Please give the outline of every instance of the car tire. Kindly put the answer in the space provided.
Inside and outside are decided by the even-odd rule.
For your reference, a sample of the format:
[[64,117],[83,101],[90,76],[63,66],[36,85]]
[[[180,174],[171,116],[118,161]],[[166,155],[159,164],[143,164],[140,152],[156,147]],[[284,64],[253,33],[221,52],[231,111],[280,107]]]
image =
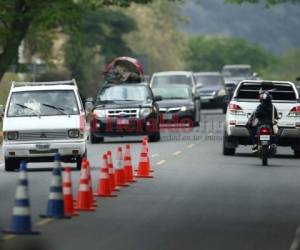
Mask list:
[[77,170],[81,170],[82,165],[82,161],[84,157],[87,157],[87,149],[84,154],[85,155],[80,156],[76,158],[76,168]]
[[151,135],[149,135],[149,142],[156,142],[160,140],[160,132],[157,132]]
[[234,155],[236,150],[235,148],[229,147],[226,145],[229,143],[228,140],[228,136],[226,132],[224,132],[223,139],[223,155],[229,156],[230,155]]
[[222,109],[222,113],[225,114],[226,114],[227,110],[227,106],[225,104]]
[[296,158],[300,158],[300,150],[294,150],[294,157]]
[[100,143],[104,141],[104,137],[95,137],[91,132],[90,136],[90,140],[91,144],[95,144]]
[[14,171],[20,168],[20,160],[15,159],[5,158],[5,171],[12,172],[10,171]]

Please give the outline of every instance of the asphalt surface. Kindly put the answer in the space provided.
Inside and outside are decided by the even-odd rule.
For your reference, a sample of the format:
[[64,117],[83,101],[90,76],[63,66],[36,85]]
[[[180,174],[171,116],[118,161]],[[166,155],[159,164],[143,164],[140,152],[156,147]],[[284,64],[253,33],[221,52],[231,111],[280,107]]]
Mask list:
[[[47,220],[38,218],[40,214],[45,212],[51,175],[50,164],[30,164],[29,181],[31,198],[32,218],[34,228],[41,231],[41,235],[35,236],[2,237],[2,249],[78,250],[87,249],[137,250],[144,249],[180,250],[185,249],[224,250],[298,250],[298,237],[300,229],[296,232],[300,224],[300,167],[299,160],[293,158],[291,149],[280,148],[277,157],[270,160],[270,166],[263,167],[260,160],[249,153],[249,147],[240,147],[235,156],[222,156],[222,123],[224,116],[213,111],[206,112],[203,118],[205,122],[200,129],[196,128],[191,132],[163,132],[161,143],[150,143],[150,156],[154,179],[142,179],[128,187],[121,190],[116,198],[97,198],[98,207],[95,212],[80,213],[78,217],[67,220]],[[0,175],[0,228],[6,228],[9,224],[18,173],[6,173],[1,166]],[[95,190],[102,153],[109,149],[115,153],[118,146],[127,144],[126,139],[114,139],[102,144],[88,146],[88,157],[91,162],[94,188]],[[139,138],[134,138],[134,141],[130,140],[134,166],[136,166],[141,146]],[[78,186],[79,171],[72,171],[74,194]]]

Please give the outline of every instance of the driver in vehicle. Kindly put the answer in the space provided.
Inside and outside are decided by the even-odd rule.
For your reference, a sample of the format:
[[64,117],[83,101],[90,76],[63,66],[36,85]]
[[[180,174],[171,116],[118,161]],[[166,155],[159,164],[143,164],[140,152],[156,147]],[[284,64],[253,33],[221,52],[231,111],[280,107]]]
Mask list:
[[255,111],[251,116],[249,119],[247,126],[249,130],[251,138],[252,144],[253,144],[252,151],[256,152],[258,148],[256,136],[259,126],[264,125],[269,125],[273,132],[274,136],[273,144],[276,144],[276,130],[275,132],[273,126],[277,124],[278,118],[279,120],[278,113],[276,108],[272,103],[272,98],[271,94],[267,91],[262,91],[259,95],[260,104],[257,107]]

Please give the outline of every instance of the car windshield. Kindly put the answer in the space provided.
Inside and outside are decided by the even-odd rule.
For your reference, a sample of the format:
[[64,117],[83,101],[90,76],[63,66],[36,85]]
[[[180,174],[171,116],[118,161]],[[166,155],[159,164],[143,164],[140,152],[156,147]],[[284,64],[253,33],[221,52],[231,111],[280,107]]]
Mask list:
[[79,114],[79,110],[74,92],[75,91],[69,90],[44,90],[40,91],[28,91],[16,92],[12,93],[9,104],[7,116],[10,117],[38,116],[46,116],[69,115],[75,115]]
[[204,87],[215,86],[221,86],[223,83],[222,77],[218,75],[196,75],[195,78],[196,76],[197,83],[202,83]]
[[116,85],[117,86],[112,86],[106,87],[101,91],[97,98],[97,102],[112,101],[144,101],[148,98],[150,97],[147,88],[144,86],[135,86],[137,85],[132,86],[128,86]]
[[153,91],[154,95],[157,96],[161,96],[163,100],[164,99],[190,99],[192,95],[190,89],[191,88],[183,87],[176,87],[174,88],[154,88]]
[[251,69],[249,68],[224,68],[222,72],[225,77],[246,77],[251,76]]
[[183,84],[192,87],[193,85],[192,80],[192,76],[190,75],[158,75],[153,77],[152,87],[160,87],[165,85],[174,84]]

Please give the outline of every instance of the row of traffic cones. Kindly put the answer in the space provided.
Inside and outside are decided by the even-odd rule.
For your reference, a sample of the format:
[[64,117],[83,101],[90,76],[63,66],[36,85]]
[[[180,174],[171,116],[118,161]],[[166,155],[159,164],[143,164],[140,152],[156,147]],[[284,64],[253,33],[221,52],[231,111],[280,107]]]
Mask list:
[[[120,190],[120,187],[127,187],[132,183],[136,181],[135,178],[154,178],[150,175],[151,169],[149,159],[148,141],[146,137],[143,141],[139,164],[138,163],[137,175],[133,175],[132,161],[130,151],[130,145],[126,145],[124,159],[121,146],[117,150],[117,159],[116,168],[114,168],[112,160],[112,155],[111,151],[107,151],[102,157],[102,163],[99,176],[97,192],[93,195],[93,188],[89,161],[84,157],[82,164],[78,194],[75,200],[73,199],[72,188],[71,168],[65,168],[62,176],[62,170],[59,153],[55,156],[54,165],[46,212],[47,213],[40,216],[44,218],[66,219],[79,214],[75,211],[94,211],[97,205],[94,197],[118,197],[114,192]],[[15,199],[11,224],[9,230],[3,231],[3,233],[14,234],[38,234],[39,232],[32,230],[29,198],[28,189],[27,166],[26,162],[21,162],[20,174]]]

